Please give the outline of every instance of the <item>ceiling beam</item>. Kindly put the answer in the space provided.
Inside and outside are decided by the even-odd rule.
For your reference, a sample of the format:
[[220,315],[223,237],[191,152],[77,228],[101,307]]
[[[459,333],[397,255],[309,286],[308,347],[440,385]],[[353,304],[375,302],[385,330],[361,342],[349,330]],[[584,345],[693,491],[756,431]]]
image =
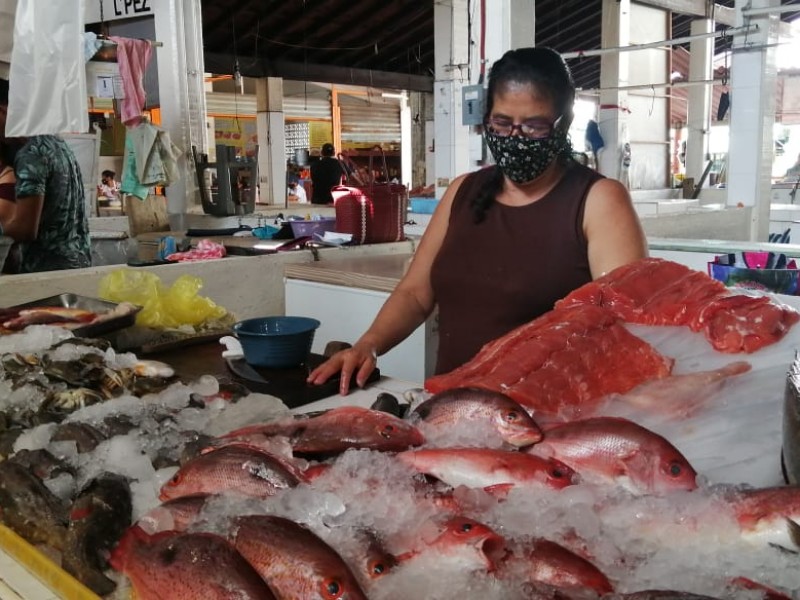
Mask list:
[[[668,10],[677,13],[686,14],[703,18],[707,17],[707,0],[635,0],[635,3],[647,5]],[[735,9],[716,4],[714,10],[714,17],[716,22],[728,26],[735,26]]]
[[[257,78],[266,77],[280,77],[290,80],[316,82],[424,92],[433,92],[433,77],[420,75],[387,72],[368,69],[359,69],[319,64],[307,64],[300,62],[281,60],[260,60],[256,58],[239,56],[241,75]],[[234,59],[233,54],[204,52],[205,70],[217,74],[231,74]]]

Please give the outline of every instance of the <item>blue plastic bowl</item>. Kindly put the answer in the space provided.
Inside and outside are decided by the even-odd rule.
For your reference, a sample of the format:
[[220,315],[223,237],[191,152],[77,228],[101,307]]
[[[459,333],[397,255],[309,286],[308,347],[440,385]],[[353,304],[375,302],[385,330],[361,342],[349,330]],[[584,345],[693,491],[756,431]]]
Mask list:
[[294,316],[276,316],[247,319],[234,324],[233,329],[242,346],[246,362],[254,366],[272,368],[285,368],[299,366],[308,359],[316,330],[320,325],[319,321],[311,318]]

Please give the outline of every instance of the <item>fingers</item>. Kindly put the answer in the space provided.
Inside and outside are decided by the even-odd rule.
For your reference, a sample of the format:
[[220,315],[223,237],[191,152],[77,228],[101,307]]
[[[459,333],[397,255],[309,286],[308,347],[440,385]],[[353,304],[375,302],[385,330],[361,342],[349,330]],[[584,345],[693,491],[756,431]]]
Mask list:
[[310,373],[306,381],[310,384],[317,385],[324,384],[333,374],[340,372],[340,379],[339,394],[348,395],[350,384],[355,373],[356,383],[359,387],[363,387],[376,364],[376,357],[374,352],[351,348],[337,353]]

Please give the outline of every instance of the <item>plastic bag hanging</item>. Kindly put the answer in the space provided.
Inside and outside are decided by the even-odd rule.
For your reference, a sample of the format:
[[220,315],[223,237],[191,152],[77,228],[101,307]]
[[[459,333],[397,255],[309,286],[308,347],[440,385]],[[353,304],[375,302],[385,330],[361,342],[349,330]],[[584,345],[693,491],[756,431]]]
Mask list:
[[87,132],[89,128],[87,92],[83,54],[84,0],[73,2],[42,2],[38,0],[18,0],[15,19],[13,48],[11,58],[9,104],[6,131],[6,136],[15,137],[73,132]]

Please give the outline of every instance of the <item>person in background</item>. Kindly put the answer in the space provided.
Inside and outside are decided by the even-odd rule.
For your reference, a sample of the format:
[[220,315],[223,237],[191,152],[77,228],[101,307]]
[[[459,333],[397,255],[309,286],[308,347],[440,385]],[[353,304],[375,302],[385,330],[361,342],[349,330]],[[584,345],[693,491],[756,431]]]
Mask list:
[[796,162],[787,170],[784,176],[784,180],[793,182],[798,180],[800,177],[800,155],[798,155]]
[[440,200],[406,273],[366,332],[350,348],[337,353],[309,374],[308,383],[320,384],[340,371],[340,393],[346,395],[352,376],[361,387],[376,365],[377,356],[386,353],[412,333],[438,305],[439,339],[436,373],[448,372],[469,361],[487,343],[551,310],[555,302],[577,288],[622,265],[647,256],[646,239],[627,190],[619,183],[573,161],[568,132],[573,116],[575,88],[570,71],[560,55],[547,47],[511,49],[493,65],[489,77],[482,135],[497,164],[456,178]]
[[296,179],[290,179],[288,186],[288,200],[291,202],[304,203],[308,203],[307,195],[304,188],[299,183]]
[[115,180],[115,172],[110,170],[104,170],[101,175],[101,184],[97,186],[98,198],[116,202],[120,202],[120,183]]
[[328,204],[334,202],[330,191],[331,188],[341,183],[343,172],[340,163],[335,157],[335,150],[333,144],[327,143],[321,147],[321,159],[311,165],[310,171],[313,189],[311,201],[314,204]]
[[13,209],[0,214],[0,224],[4,234],[17,241],[18,259],[15,271],[22,273],[89,267],[91,263],[89,229],[84,200],[84,188],[78,163],[72,151],[62,138],[51,135],[41,135],[28,138],[5,138],[8,102],[9,82],[0,78],[0,140],[7,149],[6,161],[13,166],[15,178],[15,196]]

